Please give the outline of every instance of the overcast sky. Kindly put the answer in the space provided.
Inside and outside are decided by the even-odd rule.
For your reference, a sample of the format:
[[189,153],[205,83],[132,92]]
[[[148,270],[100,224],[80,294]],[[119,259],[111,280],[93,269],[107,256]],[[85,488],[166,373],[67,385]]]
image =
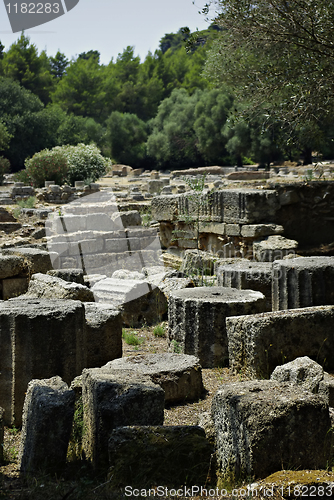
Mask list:
[[[140,56],[143,61],[149,51],[154,52],[158,47],[159,41],[165,33],[175,32],[183,26],[188,26],[193,31],[207,28],[209,24],[205,21],[205,17],[197,12],[203,8],[207,0],[195,0],[195,5],[189,0],[80,0],[78,4],[71,10],[62,16],[45,24],[25,31],[31,42],[37,46],[39,52],[46,49],[48,56],[55,55],[58,50],[64,53],[70,59],[85,51],[98,50],[101,54],[101,63],[107,64],[129,45],[135,46],[135,54]],[[7,50],[11,44],[19,38],[20,33],[12,33],[4,2],[0,1],[0,40]]]

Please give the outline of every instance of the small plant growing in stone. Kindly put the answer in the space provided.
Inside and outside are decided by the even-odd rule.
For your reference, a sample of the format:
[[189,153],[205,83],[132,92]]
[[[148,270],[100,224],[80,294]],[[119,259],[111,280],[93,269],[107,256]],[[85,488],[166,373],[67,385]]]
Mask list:
[[173,352],[177,354],[181,354],[182,352],[182,348],[179,342],[178,343],[175,339],[171,341],[171,344]]
[[37,200],[35,196],[31,196],[24,200],[17,201],[17,205],[22,208],[34,208],[36,204]]
[[153,333],[155,337],[160,337],[164,338],[166,336],[165,327],[165,326],[162,322],[160,325],[156,325],[153,330]]
[[142,337],[138,337],[138,336],[137,332],[133,331],[127,332],[124,328],[122,331],[122,337],[127,344],[130,345],[134,346],[138,346],[144,342],[144,340]]

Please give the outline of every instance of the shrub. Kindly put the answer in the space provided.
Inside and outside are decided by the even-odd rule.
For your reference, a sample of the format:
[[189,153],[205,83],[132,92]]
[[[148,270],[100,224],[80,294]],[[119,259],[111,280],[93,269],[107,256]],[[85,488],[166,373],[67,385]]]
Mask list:
[[144,341],[144,339],[138,336],[137,332],[133,331],[127,332],[123,328],[122,333],[122,337],[127,344],[130,345],[137,346],[143,343]]
[[60,151],[66,158],[68,163],[67,182],[73,186],[76,180],[84,181],[87,183],[93,182],[106,173],[106,168],[108,163],[101,154],[99,149],[94,145],[79,144],[76,146],[58,146],[52,150]]
[[[68,169],[67,160],[64,154],[60,151],[55,149],[50,150],[46,149],[35,154],[32,158],[25,161],[25,171],[27,176],[27,180],[31,180],[32,184],[36,187],[43,187],[46,180],[54,181],[56,184],[60,185],[64,183]],[[20,176],[24,178],[24,173]]]
[[2,156],[0,156],[0,185],[2,185],[4,180],[4,175],[5,173],[9,173],[10,169],[10,161]]
[[166,335],[165,334],[165,324],[159,324],[161,325],[156,325],[153,330],[153,333],[155,337],[163,337],[163,339]]

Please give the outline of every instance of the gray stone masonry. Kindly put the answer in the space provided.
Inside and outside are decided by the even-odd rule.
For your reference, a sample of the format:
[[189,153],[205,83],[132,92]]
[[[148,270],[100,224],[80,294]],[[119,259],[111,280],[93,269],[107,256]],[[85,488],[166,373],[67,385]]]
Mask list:
[[83,269],[72,268],[74,269],[57,269],[49,270],[47,273],[48,275],[63,279],[64,281],[77,283],[83,285],[85,285],[84,278],[84,274],[82,270]]
[[2,250],[3,255],[7,255],[16,256],[20,257],[29,267],[29,271],[31,274],[38,273],[45,273],[49,270],[53,268],[50,253],[46,251],[35,248],[21,247],[11,248]]
[[48,275],[39,273],[32,275],[30,281],[26,297],[33,298],[56,299],[62,299],[79,300],[83,302],[94,302],[94,294],[89,288],[84,285],[77,283],[64,281],[63,279]]
[[174,404],[181,401],[183,402],[195,400],[200,397],[204,389],[202,379],[201,367],[198,359],[194,356],[185,355],[170,353],[162,354],[147,354],[117,359],[108,363],[105,367],[112,370],[131,370],[136,373],[149,376],[152,382],[159,384],[163,389],[165,393],[165,404]]
[[282,236],[278,235],[271,235],[260,241],[254,241],[253,246],[253,256],[255,260],[262,262],[271,262],[282,259],[288,255],[296,255],[296,251],[298,246],[298,242],[294,240],[288,239]]
[[218,473],[223,479],[234,481],[252,476],[263,478],[278,470],[315,469],[326,468],[331,459],[332,435],[329,431],[331,424],[328,405],[323,397],[303,390],[292,383],[263,380],[224,384],[215,394],[212,405],[212,418],[215,426]]
[[266,297],[266,311],[271,311],[272,279],[272,264],[268,262],[258,262],[250,261],[246,259],[225,261],[225,263],[218,261],[215,267],[215,273],[217,276],[217,284],[220,286],[241,289],[249,289],[259,291]]
[[208,486],[207,478],[209,474],[213,449],[207,440],[204,431],[198,426],[133,426],[131,427],[119,427],[112,431],[109,441],[109,452],[111,487],[118,488],[130,485],[134,488],[149,488],[160,485],[171,488],[198,486]]
[[151,324],[161,321],[162,317],[167,311],[167,301],[165,296],[159,288],[152,285],[146,280],[132,280],[108,278],[95,283],[91,290],[94,294],[95,300],[97,302],[109,304],[113,307],[122,307],[123,322],[127,325],[131,327],[141,326],[143,322]]
[[112,360],[122,357],[122,316],[121,311],[110,308],[108,305],[99,304],[92,302],[84,302],[86,325],[87,353],[86,368],[99,367]]
[[328,402],[329,406],[334,409],[334,377],[325,372],[324,371],[324,376],[323,380],[320,381],[319,386],[319,394],[324,396]]
[[27,266],[22,258],[16,255],[5,255],[0,252],[0,279],[11,278],[18,275],[27,273]]
[[87,363],[87,351],[84,308],[81,302],[68,300],[26,299],[12,299],[0,303],[0,340],[1,346],[0,369],[0,399],[1,405],[5,410],[5,425],[11,425],[20,426],[22,422],[22,411],[28,384],[32,379],[42,379],[58,375],[62,377],[67,383],[71,382],[75,376],[79,375]]
[[29,383],[24,405],[23,423],[19,456],[19,461],[21,474],[27,475],[33,472],[42,471],[46,473],[58,472],[65,465],[68,445],[72,427],[72,422],[74,411],[75,392],[69,388],[58,376],[47,380],[33,380]]
[[303,356],[283,365],[277,366],[271,375],[270,379],[280,382],[291,382],[298,385],[302,389],[307,390],[313,393],[319,393],[319,385],[324,377],[324,370],[318,363],[312,360],[307,356]]
[[272,298],[273,310],[292,309],[312,306],[329,305],[334,304],[334,257],[298,257],[293,259],[276,261],[273,265],[273,277]]
[[293,361],[297,357],[308,356],[330,370],[334,370],[334,333],[333,329],[334,313],[334,306],[319,306],[306,308],[227,318],[226,323],[230,368],[235,372],[243,371],[250,378],[269,378],[275,368],[285,362]]
[[105,368],[85,369],[82,374],[82,391],[84,414],[84,426],[85,430],[83,446],[86,457],[92,464],[94,468],[108,468],[108,440],[111,433],[116,427],[132,425],[162,425],[164,416],[164,390],[158,385],[153,383],[149,377],[130,371],[112,371]]
[[227,317],[242,314],[250,314],[265,310],[265,297],[260,292],[219,287],[199,287],[192,289],[185,289],[172,292],[169,297],[168,308],[169,330],[168,334],[171,349],[179,350],[183,353],[197,356],[203,368],[226,365],[228,361],[228,348],[225,322]]

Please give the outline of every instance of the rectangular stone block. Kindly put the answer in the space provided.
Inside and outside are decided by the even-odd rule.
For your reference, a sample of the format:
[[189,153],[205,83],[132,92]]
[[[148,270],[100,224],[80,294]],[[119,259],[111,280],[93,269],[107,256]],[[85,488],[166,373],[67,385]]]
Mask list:
[[215,430],[218,475],[225,480],[234,481],[251,477],[264,478],[279,470],[317,469],[326,468],[326,464],[331,460],[332,437],[329,431],[331,427],[328,405],[324,398],[303,390],[289,382],[281,383],[267,380],[224,384],[214,397],[211,414]]
[[334,370],[334,332],[332,327],[334,320],[334,306],[320,306],[300,309],[295,309],[244,316],[230,317],[226,319],[230,368],[236,372],[241,371],[251,378],[269,378],[275,368],[298,357],[307,356],[320,364],[329,370]]
[[2,299],[5,300],[16,297],[23,294],[27,292],[28,286],[28,280],[27,276],[22,278],[9,278],[2,280]]
[[80,374],[87,362],[87,352],[84,308],[81,302],[68,300],[26,299],[12,299],[0,303],[0,343],[1,347],[0,368],[0,398],[1,404],[5,411],[5,425],[11,425],[20,426],[22,422],[22,411],[28,384],[32,379],[41,379],[59,375],[68,383],[76,376]]
[[277,211],[280,207],[277,192],[273,190],[223,190],[223,221],[226,223],[253,224],[265,222],[266,223],[275,221]]
[[156,196],[152,199],[151,206],[151,212],[153,220],[162,221],[173,221],[177,219],[178,213],[178,201],[181,195],[165,195],[161,196]]
[[129,244],[127,238],[123,237],[125,238],[106,239],[105,242],[105,246],[104,248],[106,252],[111,252],[116,253],[127,252],[129,249]]
[[120,426],[137,425],[162,425],[164,416],[164,391],[160,386],[153,383],[149,377],[124,371],[116,372],[103,368],[85,369],[82,375],[82,381],[84,417],[84,426],[85,430],[83,446],[87,458],[92,464],[94,468],[108,468],[108,440],[112,430]]

